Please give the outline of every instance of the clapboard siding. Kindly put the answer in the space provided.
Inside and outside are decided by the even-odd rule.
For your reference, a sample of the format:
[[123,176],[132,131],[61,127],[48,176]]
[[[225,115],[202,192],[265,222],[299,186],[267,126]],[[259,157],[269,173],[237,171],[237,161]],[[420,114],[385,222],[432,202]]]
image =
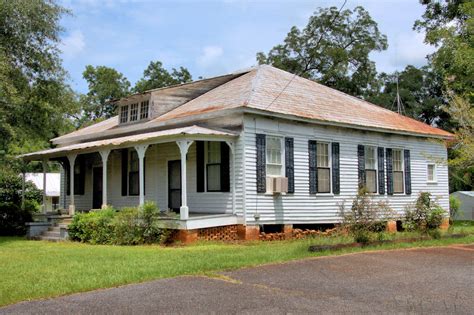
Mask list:
[[[415,200],[420,191],[429,191],[438,199],[442,207],[447,210],[449,206],[448,193],[448,174],[446,165],[438,165],[436,169],[438,182],[434,184],[427,184],[426,177],[426,164],[434,159],[446,160],[446,149],[442,143],[415,137],[392,135],[370,132],[363,132],[340,128],[318,126],[280,120],[273,120],[249,115],[244,118],[245,165],[246,193],[246,220],[249,224],[296,223],[333,223],[339,221],[339,206],[343,201],[349,208],[352,198],[356,195],[358,187],[358,175],[357,148],[358,144],[405,149],[411,150],[412,195],[374,195],[375,200],[386,200],[389,204],[399,215],[403,214],[406,205]],[[256,192],[256,133],[270,134],[294,138],[295,193],[281,196],[266,195]],[[314,140],[340,143],[340,195],[309,194],[308,157],[308,140]],[[259,216],[259,221],[255,221],[256,212]]]
[[[161,209],[168,209],[168,161],[180,160],[179,149],[175,142],[169,143],[149,146],[146,153],[145,174],[145,200],[156,202]],[[196,187],[196,146],[194,142],[189,149],[187,157],[187,180],[188,202],[190,212],[205,213],[232,213],[232,192],[197,193]],[[108,160],[108,204],[118,208],[139,205],[139,196],[121,196],[121,158],[120,151],[112,151]],[[92,166],[102,166],[98,155],[92,159],[86,161],[85,194],[80,196],[75,196],[76,210],[89,210],[92,206]],[[236,173],[240,179],[236,181],[236,211],[242,215],[243,195],[243,184],[241,179],[243,175],[242,156],[243,143],[237,140],[235,149],[236,155]],[[65,182],[63,179],[61,189],[61,205],[67,208],[69,204],[69,196],[64,197],[65,187]],[[233,179],[232,164],[231,165],[230,179],[231,183]]]

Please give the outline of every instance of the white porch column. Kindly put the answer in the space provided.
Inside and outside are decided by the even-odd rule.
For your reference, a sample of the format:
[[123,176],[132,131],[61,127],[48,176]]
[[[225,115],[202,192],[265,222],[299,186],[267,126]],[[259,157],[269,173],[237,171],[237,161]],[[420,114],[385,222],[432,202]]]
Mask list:
[[43,159],[42,161],[43,169],[43,205],[43,213],[46,214],[47,210],[47,202],[46,187],[47,165],[47,159]]
[[74,167],[77,154],[72,154],[67,156],[68,160],[69,160],[70,182],[70,198],[69,211],[69,215],[74,215],[75,213],[74,191]]
[[102,161],[103,175],[102,173],[103,178],[102,197],[102,203],[101,208],[103,209],[107,207],[107,165],[108,157],[110,153],[110,149],[100,150],[99,152],[101,156]]
[[232,181],[231,185],[232,193],[232,211],[234,215],[236,212],[236,179],[235,160],[235,152],[234,147],[235,149],[235,143],[230,141],[226,141],[226,142],[230,149],[231,154],[232,174]]
[[181,156],[181,196],[180,219],[183,220],[187,220],[189,217],[189,209],[187,205],[187,170],[186,166],[187,162],[186,157],[188,150],[193,141],[185,140],[180,140],[176,142],[180,150]]
[[144,159],[146,151],[148,147],[148,145],[137,145],[139,146],[135,146],[135,149],[139,158],[139,203],[141,207],[144,203],[144,193],[145,195],[144,188]]

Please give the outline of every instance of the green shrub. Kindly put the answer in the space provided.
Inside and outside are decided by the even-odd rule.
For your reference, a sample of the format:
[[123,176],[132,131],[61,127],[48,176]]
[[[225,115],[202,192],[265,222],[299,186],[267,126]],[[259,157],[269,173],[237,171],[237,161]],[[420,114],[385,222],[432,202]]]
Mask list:
[[443,218],[446,216],[446,213],[436,201],[432,199],[430,192],[421,192],[418,197],[414,205],[408,205],[405,211],[405,216],[403,224],[404,229],[411,231],[419,231],[427,233],[428,231],[438,229],[442,223]]
[[158,207],[153,202],[148,202],[141,207],[131,207],[125,208],[120,211],[116,211],[112,208],[109,208],[82,214],[75,215],[72,223],[69,227],[69,238],[73,240],[95,244],[135,245],[142,244],[148,244],[166,242],[169,236],[169,231],[161,226],[160,221],[160,213]]
[[342,227],[346,229],[354,238],[355,242],[365,243],[369,242],[372,234],[385,231],[386,223],[394,214],[386,202],[382,201],[375,202],[369,193],[364,189],[360,189],[357,196],[352,200],[352,205],[349,211],[346,211],[344,202],[339,205],[340,213],[342,220]]
[[26,229],[25,222],[32,222],[32,217],[30,212],[26,210],[22,210],[19,206],[13,203],[9,202],[2,202],[0,205],[0,236],[16,236],[23,235],[26,233]]

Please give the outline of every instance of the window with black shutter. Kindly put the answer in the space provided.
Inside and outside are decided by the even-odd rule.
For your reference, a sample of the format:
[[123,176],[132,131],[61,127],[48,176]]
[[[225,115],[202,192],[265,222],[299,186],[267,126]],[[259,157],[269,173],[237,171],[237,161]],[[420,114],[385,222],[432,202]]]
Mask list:
[[204,149],[205,143],[204,141],[196,141],[196,172],[197,188],[197,192],[204,192],[205,190],[205,153]]
[[128,192],[130,196],[134,196],[139,195],[139,160],[137,152],[134,150],[130,150],[129,162],[128,173],[128,180],[129,184],[128,188]]
[[196,146],[197,182],[197,192],[230,192],[230,152],[227,143],[218,141],[211,141],[207,142],[197,141]]
[[387,148],[386,151],[386,168],[387,176],[386,174],[387,180],[387,194],[389,195],[393,195],[394,191],[393,190],[393,157],[392,155],[393,153],[391,148]]
[[309,190],[310,194],[316,194],[318,189],[317,174],[318,170],[316,166],[317,166],[316,158],[317,150],[317,142],[313,140],[309,140],[308,142],[308,146],[309,172]]
[[258,193],[266,193],[266,136],[263,134],[256,134],[256,149],[257,147],[256,156],[256,181],[257,179],[256,187]]
[[358,185],[359,189],[365,187],[366,180],[365,171],[365,149],[364,145],[358,145],[357,158],[358,156]]
[[333,192],[335,194],[339,194],[340,192],[340,152],[339,143],[333,142],[335,143],[332,143],[332,166],[333,168],[332,172]]
[[372,193],[377,193],[377,160],[376,151],[374,147],[369,146],[365,146],[365,185],[367,192]]
[[379,170],[378,178],[379,194],[384,195],[385,193],[385,175],[384,166],[385,168],[384,148],[380,147],[378,147],[378,172]]
[[408,195],[412,194],[411,193],[411,172],[410,151],[408,150],[404,150],[404,161],[405,181],[405,193]]
[[392,152],[393,156],[392,164],[393,172],[393,193],[398,194],[403,194],[404,192],[404,164],[402,150],[396,149],[395,148]]
[[285,138],[285,175],[288,179],[288,193],[294,193],[294,143],[294,139],[292,138]]

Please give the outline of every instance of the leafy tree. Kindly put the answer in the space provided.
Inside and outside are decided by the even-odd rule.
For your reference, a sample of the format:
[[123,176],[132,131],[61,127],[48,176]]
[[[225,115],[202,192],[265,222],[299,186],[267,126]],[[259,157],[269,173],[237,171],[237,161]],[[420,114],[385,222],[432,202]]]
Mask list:
[[48,139],[63,132],[71,127],[69,120],[65,119],[76,108],[73,104],[72,92],[65,82],[65,72],[62,68],[58,46],[62,29],[59,23],[61,17],[69,12],[52,0],[20,0],[14,1],[0,0],[0,148],[0,165],[10,168],[14,166],[14,155],[33,148],[37,149],[47,147]]
[[474,187],[474,107],[469,103],[467,99],[454,95],[448,105],[444,107],[458,126],[455,130],[456,143],[450,153],[449,160],[450,172],[452,176],[451,181],[450,179],[451,190],[472,190]]
[[448,104],[443,94],[443,81],[441,76],[428,66],[419,68],[409,65],[403,71],[390,74],[382,73],[378,76],[379,84],[372,92],[368,93],[367,100],[371,102],[392,110],[397,111],[396,99],[397,95],[397,79],[399,94],[404,107],[404,114],[408,116],[424,122],[431,125],[436,125],[442,127],[448,126],[449,122],[448,114],[443,109],[443,105]]
[[422,19],[415,22],[414,29],[420,31],[426,31],[425,42],[439,47],[437,51],[430,56],[433,65],[443,76],[445,80],[445,91],[452,91],[458,95],[467,97],[472,104],[474,100],[474,2],[467,0],[438,1],[434,0],[421,0],[420,2],[427,7]]
[[95,67],[88,65],[83,73],[83,78],[87,81],[89,90],[86,95],[81,95],[80,100],[82,107],[82,120],[88,121],[112,117],[116,112],[116,106],[111,101],[115,99],[123,97],[130,93],[130,82],[123,75],[123,74],[112,68],[104,66],[99,66]]
[[171,72],[170,72],[164,68],[162,62],[158,61],[151,61],[147,68],[145,70],[143,74],[143,78],[138,81],[133,89],[134,92],[140,93],[152,89],[165,87],[182,83],[190,82],[192,81],[192,77],[190,73],[186,68],[182,67],[181,66],[178,70],[173,67]]
[[359,6],[352,10],[339,10],[335,7],[321,8],[311,16],[307,25],[301,30],[295,26],[291,28],[283,43],[274,47],[266,54],[259,52],[256,57],[259,64],[271,64],[279,68],[320,82],[325,85],[332,87],[355,96],[362,96],[367,88],[374,83],[376,76],[375,64],[369,58],[369,54],[374,51],[381,51],[387,49],[387,40],[385,35],[381,34],[376,23],[365,9]]

